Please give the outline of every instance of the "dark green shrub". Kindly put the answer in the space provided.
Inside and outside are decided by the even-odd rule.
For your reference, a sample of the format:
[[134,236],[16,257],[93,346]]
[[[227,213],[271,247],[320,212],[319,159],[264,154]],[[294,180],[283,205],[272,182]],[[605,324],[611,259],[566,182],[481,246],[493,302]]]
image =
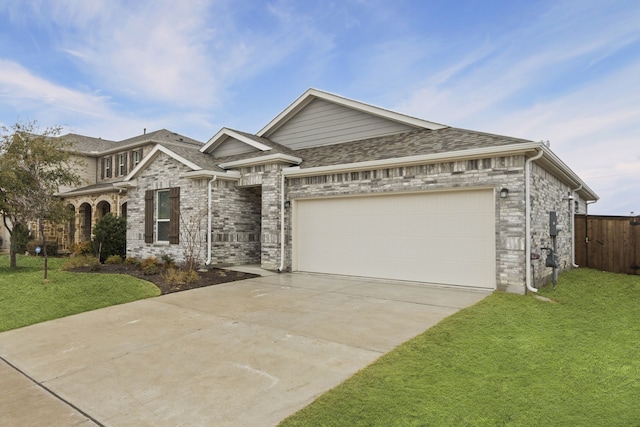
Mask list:
[[27,244],[31,237],[28,229],[25,225],[18,223],[13,228],[11,236],[11,244],[14,245],[16,255],[17,254],[24,254],[27,250]]
[[[36,255],[36,247],[40,247],[41,251],[39,255],[44,255],[44,248],[42,248],[42,242],[35,240],[30,240],[26,245],[27,252],[31,255]],[[58,252],[58,243],[50,241],[46,243],[47,256],[57,256]]]
[[97,222],[94,230],[93,249],[99,258],[101,262],[113,255],[117,255],[123,258],[126,256],[126,220],[121,217],[117,217],[108,212]]

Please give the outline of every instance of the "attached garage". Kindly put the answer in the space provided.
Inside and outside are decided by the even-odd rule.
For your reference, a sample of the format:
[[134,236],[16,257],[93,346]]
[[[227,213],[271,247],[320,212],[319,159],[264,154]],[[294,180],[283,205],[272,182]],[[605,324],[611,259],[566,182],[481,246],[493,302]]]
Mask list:
[[299,271],[383,278],[475,287],[486,289],[496,289],[496,268],[495,201],[493,189],[467,191],[418,192],[296,200],[293,207],[293,269]]

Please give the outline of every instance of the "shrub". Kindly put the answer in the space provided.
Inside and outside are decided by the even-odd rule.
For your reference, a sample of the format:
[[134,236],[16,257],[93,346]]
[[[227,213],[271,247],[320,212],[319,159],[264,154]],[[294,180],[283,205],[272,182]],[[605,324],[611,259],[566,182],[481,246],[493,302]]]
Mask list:
[[124,262],[126,265],[139,266],[140,264],[139,260],[135,257],[126,257],[125,261]]
[[117,255],[123,258],[126,256],[126,220],[121,217],[117,217],[108,212],[97,222],[94,230],[93,249],[100,259],[102,261],[113,255]]
[[19,223],[14,226],[13,231],[11,237],[11,244],[14,245],[16,254],[22,254],[27,252],[27,244],[31,237],[28,228],[24,225]]
[[98,271],[100,268],[100,262],[97,258],[90,256],[76,256],[66,260],[61,267],[61,269],[66,271],[71,270],[78,268],[88,268],[92,271]]
[[174,268],[169,268],[162,274],[162,278],[167,281],[170,285],[175,286],[191,284],[199,279],[199,276],[197,272],[192,270],[185,270]]
[[154,275],[158,273],[158,261],[156,257],[150,257],[142,260],[141,264],[141,268],[144,275]]
[[176,265],[175,259],[170,255],[168,254],[162,254],[161,258],[163,262],[163,268],[167,270],[170,269],[175,269]]
[[[36,255],[36,247],[41,246],[41,251],[40,255],[43,255],[44,251],[42,247],[42,242],[40,241],[32,240],[27,243],[26,248],[27,252],[31,255]],[[58,243],[56,242],[50,241],[46,243],[47,256],[57,256],[58,252]]]
[[92,242],[91,241],[87,241],[85,242],[73,243],[71,247],[72,251],[74,255],[91,255],[93,252],[92,246]]
[[105,261],[106,264],[121,264],[123,261],[122,257],[121,257],[118,255],[110,255]]
[[143,274],[146,275],[154,275],[158,273],[158,265],[156,264],[149,264],[143,267],[142,268]]

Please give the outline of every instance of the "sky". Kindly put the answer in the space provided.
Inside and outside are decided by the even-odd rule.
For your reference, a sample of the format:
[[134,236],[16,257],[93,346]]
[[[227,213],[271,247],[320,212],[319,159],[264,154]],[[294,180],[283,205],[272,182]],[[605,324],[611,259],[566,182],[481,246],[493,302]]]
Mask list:
[[40,126],[62,125],[66,132],[117,140],[164,128],[205,142],[223,126],[255,133],[310,87],[446,125],[538,141],[550,141],[550,148],[598,194],[601,200],[589,207],[589,213],[607,215],[640,214],[640,3],[636,0],[515,1],[479,0],[332,0],[256,0],[0,0],[0,126],[36,120]]

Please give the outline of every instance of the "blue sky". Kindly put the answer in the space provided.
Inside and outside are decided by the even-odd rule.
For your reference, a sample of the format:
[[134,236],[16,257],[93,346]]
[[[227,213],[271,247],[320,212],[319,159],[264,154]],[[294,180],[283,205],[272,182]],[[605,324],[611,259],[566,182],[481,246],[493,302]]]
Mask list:
[[94,0],[0,0],[0,125],[37,119],[41,126],[60,124],[75,133],[118,140],[165,127],[204,142],[224,126],[251,132],[259,130],[306,89],[312,87],[451,126],[551,142],[551,147],[602,199],[589,208],[593,214],[627,215],[640,210],[640,4],[637,0],[515,1],[470,0],[464,1],[342,0],[338,1]]

